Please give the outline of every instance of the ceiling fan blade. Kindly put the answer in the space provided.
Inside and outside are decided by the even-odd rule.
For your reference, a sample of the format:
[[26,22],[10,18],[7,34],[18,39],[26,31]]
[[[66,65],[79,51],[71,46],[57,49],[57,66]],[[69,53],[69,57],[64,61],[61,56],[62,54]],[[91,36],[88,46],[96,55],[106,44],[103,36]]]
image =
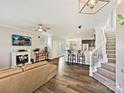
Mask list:
[[38,24],[37,27],[38,28],[34,31],[41,31],[48,32],[46,31],[52,29],[50,27],[46,27],[48,26],[44,24]]
[[47,32],[47,30],[45,29],[42,31]]
[[46,28],[42,28],[43,31],[46,32],[47,32],[47,29]]
[[35,29],[34,31],[39,31],[40,32],[44,31],[44,30],[40,28],[41,29],[37,28],[39,29]]
[[46,27],[47,30],[50,30],[52,28]]

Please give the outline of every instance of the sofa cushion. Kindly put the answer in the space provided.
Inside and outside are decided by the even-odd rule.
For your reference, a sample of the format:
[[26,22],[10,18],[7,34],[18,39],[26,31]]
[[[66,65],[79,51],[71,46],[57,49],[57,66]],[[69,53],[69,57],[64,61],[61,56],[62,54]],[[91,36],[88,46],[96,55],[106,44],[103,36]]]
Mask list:
[[23,70],[22,68],[9,69],[3,70],[0,71],[0,93],[31,93],[41,86],[47,82],[56,75],[57,71],[56,70],[56,66],[48,63],[49,62],[44,61],[42,62],[41,62],[29,65],[23,66]]
[[50,74],[54,72],[55,71],[57,71],[57,66],[52,64],[49,64],[49,70],[48,74]]
[[10,85],[10,80],[7,76],[7,78],[0,79],[0,93],[11,93],[8,89]]
[[23,70],[25,71],[30,70],[34,68],[35,68],[48,64],[48,62],[46,61],[40,61],[42,62],[33,63],[35,64],[30,64],[23,66],[22,67]]
[[11,76],[12,75],[17,74],[22,72],[22,69],[20,68],[12,68],[14,69],[1,70],[0,73],[0,79]]

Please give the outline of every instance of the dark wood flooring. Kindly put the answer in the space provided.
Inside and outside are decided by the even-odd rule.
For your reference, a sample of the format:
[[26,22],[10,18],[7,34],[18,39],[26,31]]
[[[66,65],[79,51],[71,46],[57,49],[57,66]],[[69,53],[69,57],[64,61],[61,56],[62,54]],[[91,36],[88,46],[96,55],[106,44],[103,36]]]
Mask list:
[[88,75],[88,71],[89,73],[88,69],[89,67],[85,65],[81,66],[83,65],[76,65],[68,64],[63,61],[63,57],[59,62],[58,67],[58,73],[56,77],[55,77],[46,84],[38,89],[33,93],[114,93],[114,92],[110,90],[106,87],[100,83],[96,80],[92,78],[89,76]]

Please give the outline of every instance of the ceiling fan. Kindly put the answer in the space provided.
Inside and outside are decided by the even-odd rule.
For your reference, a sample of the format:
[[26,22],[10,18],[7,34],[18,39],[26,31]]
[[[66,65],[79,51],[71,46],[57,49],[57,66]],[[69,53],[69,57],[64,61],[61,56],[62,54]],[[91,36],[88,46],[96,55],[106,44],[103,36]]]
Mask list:
[[43,32],[42,31],[46,32],[51,29],[43,24],[38,24],[36,30],[34,31],[39,31]]

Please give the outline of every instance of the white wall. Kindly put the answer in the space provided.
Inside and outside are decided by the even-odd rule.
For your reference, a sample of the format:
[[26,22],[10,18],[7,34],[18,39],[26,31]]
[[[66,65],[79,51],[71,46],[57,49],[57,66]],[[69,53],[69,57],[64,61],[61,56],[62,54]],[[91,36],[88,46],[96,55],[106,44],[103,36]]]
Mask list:
[[78,38],[74,39],[68,39],[66,42],[66,50],[70,49],[71,48],[77,50],[81,50],[82,40],[81,38]]
[[107,19],[107,21],[105,25],[106,30],[107,29],[111,29],[110,28],[116,29],[116,4],[115,2],[112,10],[109,15]]
[[43,48],[47,46],[48,46],[48,36],[40,35],[40,38],[41,50],[45,49]]
[[90,27],[88,31],[84,31],[81,33],[77,33],[82,35],[80,36],[82,37],[74,38],[68,38],[66,41],[66,50],[69,49],[70,49],[70,45],[74,45],[73,48],[77,50],[80,50],[82,47],[82,40],[90,40],[94,39],[95,29],[94,28],[90,29]]
[[[24,31],[14,28],[0,27],[0,41],[1,39],[0,44],[0,68],[9,67],[11,62],[11,52],[16,50],[23,49],[28,49],[32,50],[36,48],[44,49],[45,46],[48,46],[50,55],[50,59],[56,58],[57,57],[61,55],[62,55],[60,50],[61,46],[61,43],[65,42],[64,41],[64,39],[59,38],[55,36],[53,36],[50,34],[45,33],[33,32],[29,31],[28,33],[28,31]],[[31,36],[32,38],[32,45],[30,46],[12,46],[12,34],[22,35],[27,36]],[[37,37],[40,36],[40,38]]]
[[[117,23],[117,33],[116,48],[116,52],[117,50],[116,56],[117,54],[116,60],[117,58],[116,65],[117,63],[116,68],[116,73],[117,87],[117,91],[118,89],[117,93],[124,93],[124,27],[120,27]],[[124,17],[124,1],[122,0],[117,0],[122,2],[120,2],[120,6],[119,4],[117,8],[117,13],[120,14],[122,14]]]
[[57,37],[55,36],[53,36],[52,39],[52,54],[51,59],[55,58],[62,55],[60,47],[61,48],[62,48],[61,45],[61,43],[65,42],[65,40]]
[[116,45],[117,44],[116,48],[117,54],[116,53],[117,57],[116,65],[117,63],[116,68],[117,66],[116,70],[117,74],[116,72],[117,86],[117,87],[119,91],[118,93],[124,93],[124,27],[123,29],[119,29],[118,27],[117,32],[117,41]]
[[103,34],[103,28],[96,28],[95,35],[96,33],[96,37],[95,46],[97,47],[102,43],[104,39]]
[[[39,34],[35,32],[34,34],[32,31],[32,34],[29,30],[29,32],[23,31],[21,31],[17,29],[7,28],[8,27],[4,28],[6,27],[0,27],[0,68],[4,67],[8,67],[10,65],[11,59],[11,53],[13,50],[24,49],[31,49],[31,50],[35,48],[41,48],[41,43],[39,38],[38,37]],[[12,34],[22,35],[26,36],[24,35],[29,36],[33,37],[32,38],[32,45],[30,46],[21,46],[23,47],[17,46],[12,46]]]

